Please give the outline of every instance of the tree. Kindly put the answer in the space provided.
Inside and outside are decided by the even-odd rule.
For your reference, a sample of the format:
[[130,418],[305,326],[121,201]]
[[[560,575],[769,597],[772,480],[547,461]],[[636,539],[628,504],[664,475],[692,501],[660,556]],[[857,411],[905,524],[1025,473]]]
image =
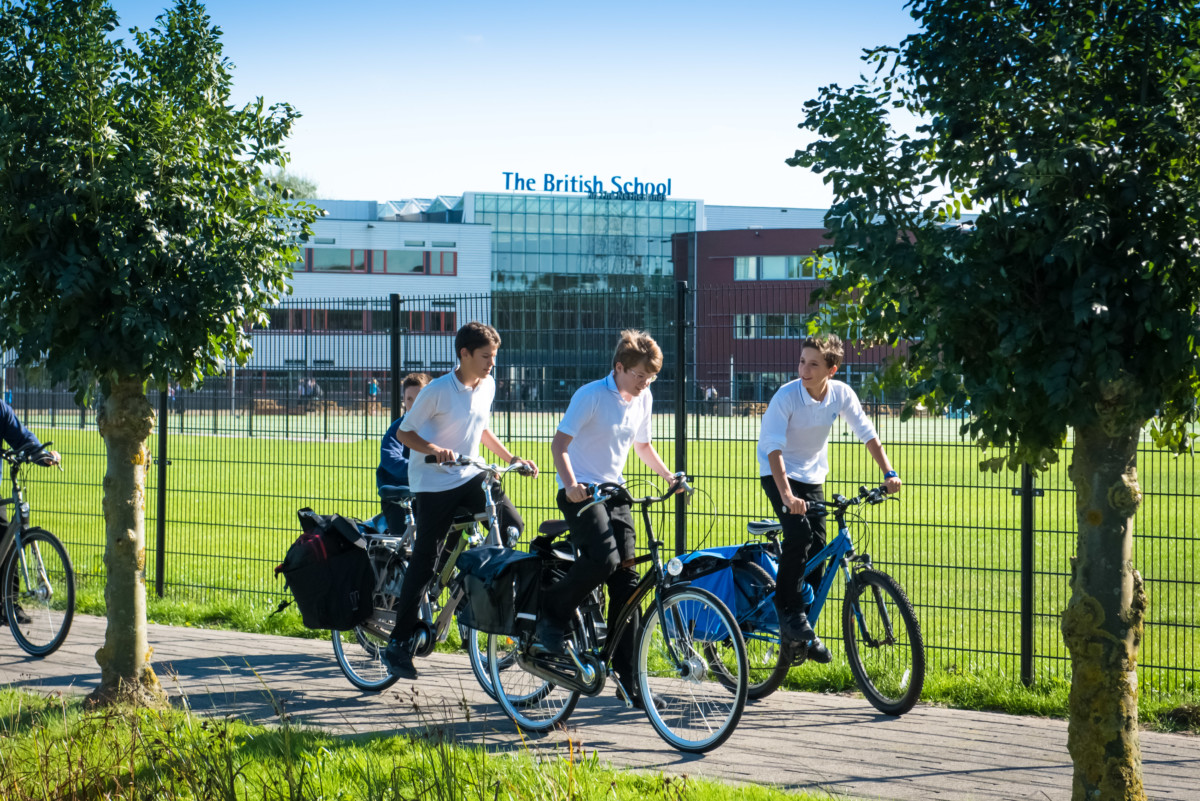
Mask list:
[[318,188],[318,183],[307,176],[289,172],[283,169],[264,175],[264,181],[260,188],[260,192],[268,191],[285,192],[290,193],[290,197],[312,199],[317,196]]
[[15,349],[22,364],[43,364],[55,380],[67,380],[81,400],[98,385],[102,405],[97,422],[108,452],[104,488],[107,633],[97,657],[103,679],[92,699],[157,703],[163,696],[151,665],[146,633],[144,519],[147,438],[156,420],[145,387],[175,378],[188,386],[223,368],[228,359],[243,364],[251,349],[247,332],[284,293],[297,243],[318,211],[286,201],[279,192],[257,197],[265,166],[286,165],[283,143],[298,115],[288,104],[265,107],[261,98],[239,109],[230,104],[231,68],[222,55],[219,33],[196,0],[180,0],[147,31],[131,30],[133,48],[112,36],[118,18],[104,0],[1,0],[0,5],[0,310],[0,346]]
[[[838,272],[822,298],[844,324],[861,324],[871,338],[912,344],[894,370],[908,388],[909,402],[971,409],[962,433],[990,451],[985,467],[1047,466],[1075,433],[1069,474],[1076,491],[1078,538],[1071,569],[1071,596],[1060,623],[1072,663],[1069,737],[1076,799],[1143,799],[1137,727],[1136,667],[1146,604],[1142,581],[1131,562],[1132,520],[1142,498],[1136,471],[1136,443],[1148,423],[1158,443],[1182,452],[1190,449],[1200,382],[1200,9],[1184,0],[993,0],[912,0],[907,4],[921,29],[894,48],[878,48],[863,55],[876,71],[851,88],[827,86],[807,105],[801,127],[819,136],[787,162],[823,173],[836,198],[826,219]],[[917,116],[915,133],[899,133],[891,115],[897,111]],[[974,222],[962,222],[962,210],[978,209]]]

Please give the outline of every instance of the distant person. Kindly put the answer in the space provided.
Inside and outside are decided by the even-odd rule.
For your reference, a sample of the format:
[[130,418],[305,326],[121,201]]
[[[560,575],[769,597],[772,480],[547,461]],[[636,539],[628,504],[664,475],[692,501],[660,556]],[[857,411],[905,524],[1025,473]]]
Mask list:
[[184,391],[180,383],[176,382],[174,386],[174,401],[176,413],[182,416],[185,410],[185,406]]
[[376,414],[379,399],[379,385],[375,379],[371,379],[367,386],[368,402],[368,414]]
[[[10,448],[15,450],[28,446],[41,447],[40,440],[23,425],[10,405],[3,401],[0,405],[0,439]],[[36,463],[43,466],[55,466],[61,461],[60,454],[54,451],[47,451]],[[32,620],[18,604],[15,611],[18,624],[31,624]],[[0,533],[6,531],[8,526],[7,507],[0,505]],[[15,551],[10,553],[7,560],[0,564],[0,577],[6,573],[8,560],[15,558]],[[7,618],[3,604],[0,604],[0,625],[7,625]],[[12,591],[16,591],[18,586],[14,583]]]
[[[808,643],[808,658],[823,663],[831,661],[831,654],[816,636],[803,603],[802,582],[807,561],[825,546],[826,523],[823,515],[807,515],[809,504],[824,503],[823,484],[828,472],[827,444],[833,424],[840,415],[864,444],[883,474],[888,492],[898,492],[902,485],[853,389],[845,382],[832,380],[842,362],[843,348],[840,338],[832,334],[825,337],[808,337],[802,343],[799,378],[778,388],[762,418],[757,450],[761,485],[783,528],[782,549],[776,581],[775,603],[783,638],[793,643]],[[822,571],[818,569],[808,579],[815,588],[820,583]]]
[[[418,600],[433,574],[436,555],[440,552],[457,509],[479,514],[487,506],[483,487],[487,474],[473,466],[440,466],[462,455],[475,456],[482,444],[507,464],[523,463],[536,478],[537,465],[511,453],[489,429],[489,419],[496,386],[492,373],[502,339],[492,326],[472,321],[457,331],[454,346],[459,363],[456,369],[430,382],[419,394],[394,436],[416,454],[434,456],[436,464],[426,463],[424,458],[413,458],[409,464],[409,481],[414,494],[416,537],[412,555],[396,604],[396,623],[382,658],[393,675],[408,679],[416,679],[411,636],[418,620]],[[524,523],[516,509],[500,487],[493,487],[493,499],[498,508],[499,529],[504,533],[511,526],[523,531]]]

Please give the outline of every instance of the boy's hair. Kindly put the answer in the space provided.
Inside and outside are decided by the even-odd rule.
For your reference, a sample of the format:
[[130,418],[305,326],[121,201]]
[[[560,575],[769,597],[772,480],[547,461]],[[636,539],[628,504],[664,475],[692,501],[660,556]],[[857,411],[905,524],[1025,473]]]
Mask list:
[[661,349],[650,335],[643,331],[628,329],[621,332],[621,338],[616,348],[613,359],[614,368],[619,362],[626,370],[635,368],[644,362],[652,373],[656,373],[661,370],[663,362],[663,355]]
[[491,326],[475,321],[466,324],[459,329],[455,338],[455,355],[460,358],[464,347],[470,354],[482,347],[493,345],[498,348],[501,344],[501,339],[496,329]]
[[834,333],[821,337],[808,336],[802,343],[802,349],[809,348],[818,350],[824,359],[827,368],[840,367],[844,354],[842,340]]
[[403,378],[401,386],[402,393],[410,387],[415,387],[422,388],[429,384],[432,380],[431,376],[423,372],[409,373]]

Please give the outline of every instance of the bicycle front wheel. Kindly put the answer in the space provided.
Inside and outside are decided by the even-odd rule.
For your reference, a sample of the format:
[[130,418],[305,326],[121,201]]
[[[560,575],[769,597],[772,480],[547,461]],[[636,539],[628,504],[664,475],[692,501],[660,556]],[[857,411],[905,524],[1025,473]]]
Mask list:
[[898,716],[910,710],[915,704],[923,686],[925,663],[923,640],[913,608],[900,586],[889,576],[876,570],[864,570],[857,573],[847,588],[843,608],[843,631],[848,661],[855,679],[868,701],[883,713]]
[[723,603],[707,591],[689,587],[667,593],[658,604],[652,604],[639,637],[637,663],[639,687],[650,722],[661,737],[673,746],[683,751],[704,752],[723,744],[735,729],[745,707],[748,688],[748,671],[745,645],[735,618]]
[[525,670],[515,658],[516,642],[509,636],[489,634],[487,638],[487,662],[495,698],[507,716],[525,731],[536,732],[548,731],[567,719],[573,711],[581,693],[557,685]]
[[21,548],[11,553],[2,579],[4,611],[15,639],[20,647],[32,656],[44,657],[59,648],[69,632],[73,618],[75,598],[75,580],[72,566],[64,546],[52,533],[40,528],[31,528],[21,533]]
[[338,664],[349,681],[359,689],[370,692],[378,692],[391,687],[399,678],[391,674],[382,659],[382,653],[387,645],[387,639],[370,631],[363,626],[358,626],[351,630],[344,631],[336,630],[332,632],[333,647]]

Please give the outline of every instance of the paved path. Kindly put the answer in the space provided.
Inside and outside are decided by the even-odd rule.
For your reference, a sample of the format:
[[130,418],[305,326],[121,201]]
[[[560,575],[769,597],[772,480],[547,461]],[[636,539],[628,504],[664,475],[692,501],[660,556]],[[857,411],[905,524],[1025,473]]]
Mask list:
[[[615,765],[868,798],[1069,801],[1071,773],[1065,721],[920,706],[898,719],[879,715],[862,697],[780,692],[748,707],[736,732],[724,746],[706,755],[681,754],[662,742],[640,712],[623,710],[611,693],[581,701],[567,731],[523,740],[476,684],[464,656],[437,654],[419,662],[420,682],[403,682],[377,696],[356,691],[341,675],[328,640],[311,640],[153,625],[149,632],[158,676],[174,699],[203,714],[229,715],[267,724],[277,719],[276,702],[297,722],[341,733],[404,732],[435,724],[453,731],[465,742],[493,748],[563,749],[568,739]],[[86,693],[100,681],[93,655],[103,640],[104,620],[81,615],[62,649],[43,661],[25,658],[12,643],[0,647],[0,682],[35,691]],[[1151,799],[1200,801],[1200,736],[1141,733],[1146,790]]]

